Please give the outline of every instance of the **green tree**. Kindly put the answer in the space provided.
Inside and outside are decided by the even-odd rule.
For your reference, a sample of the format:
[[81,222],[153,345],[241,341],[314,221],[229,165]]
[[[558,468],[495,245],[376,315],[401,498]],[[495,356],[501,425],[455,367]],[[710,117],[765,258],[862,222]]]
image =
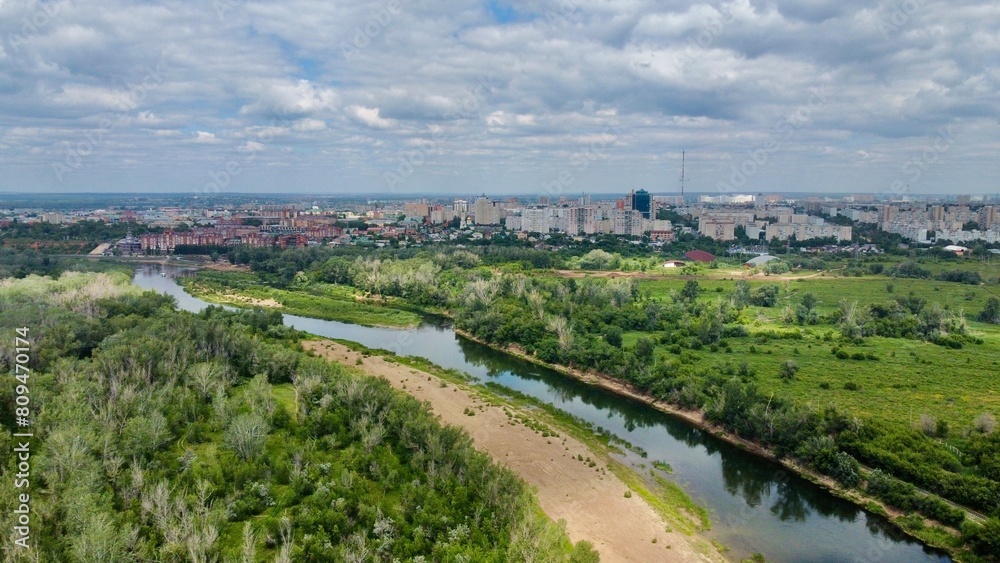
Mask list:
[[609,270],[618,268],[620,265],[620,257],[616,254],[610,253],[600,249],[595,249],[582,256],[579,263],[582,269],[601,270]]
[[574,544],[569,556],[569,563],[600,563],[600,557],[593,544],[585,540],[582,540]]
[[682,300],[690,303],[696,300],[700,290],[700,286],[698,282],[694,280],[688,280],[685,284],[680,293],[680,296]]
[[751,301],[751,293],[750,284],[745,280],[741,279],[736,282],[734,289],[730,296],[733,306],[738,309],[741,309],[747,306]]
[[239,457],[244,460],[249,460],[257,458],[263,452],[265,440],[268,432],[268,425],[264,418],[256,414],[241,414],[234,418],[225,432],[224,440],[226,445]]
[[605,342],[619,349],[622,345],[623,331],[618,326],[608,326],[603,335]]
[[636,358],[640,363],[648,365],[653,359],[655,350],[655,343],[650,337],[640,337],[636,343],[634,354]]

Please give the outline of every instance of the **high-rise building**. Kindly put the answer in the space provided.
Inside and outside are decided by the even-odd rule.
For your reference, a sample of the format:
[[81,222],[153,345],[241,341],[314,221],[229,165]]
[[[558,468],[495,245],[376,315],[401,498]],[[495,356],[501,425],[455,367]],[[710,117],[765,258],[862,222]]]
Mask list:
[[637,210],[619,210],[615,209],[612,215],[613,234],[617,235],[636,236],[641,236],[645,230],[644,220],[641,213]]
[[522,223],[521,230],[527,232],[548,233],[550,230],[550,212],[548,208],[542,207],[524,209],[522,213]]
[[[587,234],[588,235],[600,232],[606,232],[599,225],[603,216],[601,211],[592,206],[578,206],[566,209],[566,216],[565,231],[568,235],[575,236]],[[608,223],[607,233],[611,231],[610,220]]]
[[699,219],[698,229],[700,234],[715,240],[727,241],[735,239],[735,229],[736,223],[734,219],[730,218],[719,218],[707,216]]
[[998,215],[994,206],[987,206],[980,209],[978,220],[980,228],[986,230],[991,229],[998,221]]
[[930,207],[928,211],[928,219],[931,221],[944,221],[945,209],[943,205],[936,205]]
[[641,189],[632,193],[632,209],[640,212],[645,219],[651,219],[652,200],[651,195],[645,190]]
[[887,205],[882,208],[882,214],[881,221],[883,226],[888,224],[894,221],[899,212],[899,207],[891,205]]
[[474,206],[475,222],[476,225],[496,225],[500,223],[502,207],[495,202],[491,201],[487,196],[483,195],[476,199]]
[[412,202],[404,203],[404,214],[408,217],[421,219],[425,219],[429,217],[432,206],[428,205],[425,200],[418,202]]

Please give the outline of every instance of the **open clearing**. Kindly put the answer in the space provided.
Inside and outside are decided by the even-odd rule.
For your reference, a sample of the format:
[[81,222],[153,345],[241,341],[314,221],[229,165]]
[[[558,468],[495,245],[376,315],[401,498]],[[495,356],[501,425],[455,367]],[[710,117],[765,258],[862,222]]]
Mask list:
[[365,357],[333,341],[316,340],[303,343],[304,347],[330,360],[357,367],[372,376],[384,378],[393,386],[428,404],[443,422],[463,428],[473,439],[477,447],[510,468],[535,489],[542,509],[553,520],[565,520],[567,530],[573,541],[587,540],[593,543],[604,562],[703,561],[725,561],[705,539],[668,530],[668,524],[637,494],[625,496],[628,487],[610,471],[601,471],[605,464],[590,467],[576,456],[600,461],[599,456],[577,440],[562,433],[557,437],[547,437],[507,417],[511,408],[488,403],[472,391],[410,367],[390,362],[379,356]]

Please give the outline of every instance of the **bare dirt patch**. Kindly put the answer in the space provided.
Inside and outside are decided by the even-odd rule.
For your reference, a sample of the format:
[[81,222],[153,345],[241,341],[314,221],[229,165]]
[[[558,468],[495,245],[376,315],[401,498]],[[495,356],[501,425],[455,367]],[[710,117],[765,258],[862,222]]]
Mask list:
[[249,304],[254,307],[277,308],[281,308],[283,304],[271,298],[261,299],[230,293],[220,294],[219,295],[222,300],[232,303],[236,302]]
[[251,268],[247,265],[234,265],[226,261],[222,261],[212,262],[208,261],[201,267],[210,270],[225,272],[252,272]]
[[581,270],[554,270],[555,274],[561,277],[572,278],[608,278],[612,279],[619,278],[627,278],[650,279],[663,277],[647,273],[635,271],[603,271]]
[[[386,379],[392,386],[428,403],[443,422],[461,427],[469,433],[478,448],[513,470],[535,489],[542,508],[552,520],[565,520],[567,531],[573,541],[587,540],[593,543],[604,562],[707,561],[724,561],[704,539],[667,530],[669,525],[635,493],[626,498],[627,486],[600,462],[599,457],[581,442],[562,433],[557,437],[547,437],[509,418],[504,407],[486,402],[472,390],[446,382],[433,375],[374,356],[366,357],[330,340],[303,341],[304,347],[330,360],[358,367],[368,374]],[[577,456],[599,461],[596,467],[591,467]]]

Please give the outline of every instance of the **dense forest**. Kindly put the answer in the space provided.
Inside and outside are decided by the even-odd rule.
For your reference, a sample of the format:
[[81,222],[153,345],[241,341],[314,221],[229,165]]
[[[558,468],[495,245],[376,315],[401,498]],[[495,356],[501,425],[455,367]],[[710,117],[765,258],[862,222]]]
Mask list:
[[[451,315],[457,327],[484,341],[500,346],[515,345],[545,362],[604,373],[628,383],[656,399],[704,412],[707,419],[784,457],[789,457],[895,508],[922,515],[962,532],[960,543],[982,555],[1000,556],[1000,437],[993,414],[983,411],[959,425],[927,415],[913,426],[851,414],[838,405],[818,405],[765,389],[767,381],[798,382],[804,375],[795,356],[806,349],[813,355],[827,349],[827,360],[859,366],[853,372],[879,374],[879,361],[895,360],[896,350],[914,346],[947,364],[949,350],[969,351],[968,360],[992,357],[979,329],[970,331],[963,310],[939,299],[937,282],[957,288],[986,283],[983,267],[956,262],[954,256],[910,260],[884,257],[837,262],[839,277],[876,277],[885,298],[821,300],[811,293],[792,292],[785,282],[714,281],[711,293],[693,277],[667,291],[634,279],[582,279],[550,275],[532,249],[487,247],[433,252],[412,250],[363,255],[340,251],[295,251],[277,255],[245,249],[234,256],[272,284],[302,289],[324,284],[344,285],[399,306],[416,305]],[[599,249],[574,258],[546,252],[558,267],[591,266]],[[787,260],[776,273],[805,268],[821,269],[830,262],[816,256]],[[771,350],[790,349],[793,355],[779,361],[775,374],[763,374],[758,364],[774,365]],[[975,317],[993,322],[999,308],[994,297]],[[925,532],[923,536],[945,545],[957,545],[947,533]],[[838,383],[845,392],[872,393],[850,380]],[[912,279],[919,293],[894,291],[894,286],[907,287]],[[982,296],[954,291],[955,298],[983,300]],[[913,351],[915,367],[930,363]],[[970,519],[962,506],[987,516]],[[614,254],[618,266],[632,258]]]
[[[0,362],[6,374],[14,372],[16,328],[30,327],[31,472],[31,550],[16,548],[7,534],[3,541],[4,560],[17,561],[533,561],[595,561],[597,555],[585,541],[572,546],[561,528],[541,516],[531,494],[516,476],[473,449],[470,438],[455,427],[442,427],[424,406],[377,380],[302,353],[299,333],[282,325],[280,314],[256,310],[234,313],[211,307],[198,315],[176,311],[171,298],[133,288],[126,273],[66,273],[57,279],[33,275],[0,281]],[[0,409],[0,451],[13,452],[19,428],[12,409]],[[12,486],[0,487],[0,526],[11,531],[19,501]],[[2,482],[12,483],[18,460],[4,455]],[[0,404],[14,405],[14,385],[0,386]]]

